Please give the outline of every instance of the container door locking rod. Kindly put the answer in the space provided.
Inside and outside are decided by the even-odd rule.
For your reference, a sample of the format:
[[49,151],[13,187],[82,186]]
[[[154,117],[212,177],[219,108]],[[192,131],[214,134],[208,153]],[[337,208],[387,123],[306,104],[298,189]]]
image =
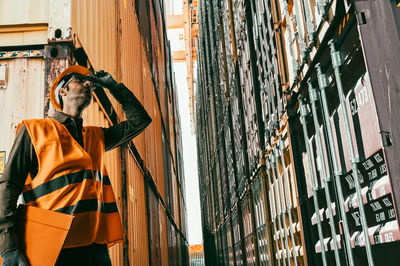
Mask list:
[[[281,235],[283,231],[284,241],[284,243],[281,239],[282,258],[283,256],[283,252],[285,249],[285,254],[286,254],[286,250],[289,250],[288,238],[286,228],[286,219],[285,219],[282,200],[283,200],[280,191],[278,187],[279,186],[277,181],[276,180],[276,176],[274,168],[275,160],[274,156],[272,151],[271,158],[271,168],[273,175],[273,179],[275,194],[275,199],[276,199],[279,206],[279,209],[278,216],[280,219],[280,233]],[[290,264],[290,259],[289,257],[288,263],[289,266]]]
[[291,265],[290,260],[289,252],[290,253],[288,238],[287,228],[286,219],[286,215],[287,209],[286,211],[284,196],[282,191],[283,187],[280,180],[279,173],[279,165],[277,160],[278,156],[276,154],[277,149],[277,145],[274,145],[273,149],[273,153],[271,155],[271,162],[276,166],[271,168],[274,175],[274,181],[276,177],[277,183],[276,185],[279,187],[279,193],[276,195],[279,195],[281,208],[281,214],[283,222],[283,229],[285,237],[285,243],[286,251],[285,253],[287,257],[288,261],[288,265]]
[[[274,206],[274,202],[277,205],[279,204],[275,198],[276,193],[273,193],[272,188],[270,170],[271,172],[271,165],[269,160],[267,157],[266,161],[267,171],[269,190],[269,197],[270,201],[274,208],[270,208],[273,225],[274,226],[274,238],[276,246],[276,251],[278,254],[279,250],[278,236],[275,237],[275,236],[278,232],[282,245],[284,243],[283,240],[281,233],[281,224],[277,214],[278,210],[278,207]],[[278,220],[279,224],[279,232],[277,231],[276,220]],[[279,258],[278,260],[278,266],[282,265],[281,264]],[[286,262],[283,258],[283,264],[286,266]]]
[[331,180],[327,174],[323,150],[322,142],[319,129],[320,128],[316,109],[316,101],[318,100],[317,91],[312,87],[310,79],[308,82],[310,99],[312,110],[312,115],[314,123],[315,132],[315,136],[317,145],[318,154],[321,159],[320,159],[322,171],[322,176],[325,186],[324,190],[326,198],[327,207],[329,214],[329,223],[331,231],[332,239],[334,247],[334,252],[336,264],[337,266],[341,266],[340,260],[337,242],[337,236],[335,227],[330,194],[329,183]]
[[309,140],[306,123],[306,117],[308,113],[306,105],[300,97],[300,107],[301,121],[303,129],[305,145],[306,148],[307,158],[309,168],[309,172],[312,185],[312,188],[314,207],[316,215],[317,225],[318,234],[321,245],[321,252],[323,264],[325,266],[327,266],[327,262],[325,250],[323,246],[324,241],[321,222],[319,214],[319,205],[317,196],[318,186],[316,185],[311,157],[311,154],[309,144]]
[[359,208],[361,224],[364,235],[364,241],[365,241],[367,257],[369,266],[374,266],[373,258],[370,241],[368,233],[368,228],[361,191],[361,187],[358,176],[358,164],[359,159],[355,157],[354,146],[350,130],[350,125],[348,115],[347,106],[344,98],[343,87],[340,75],[340,67],[342,63],[340,55],[338,51],[336,51],[334,40],[330,40],[328,44],[330,45],[332,63],[334,71],[340,102],[340,104],[342,107],[345,126],[347,142],[349,150],[350,157],[352,168],[352,173],[355,185]]
[[281,135],[279,135],[278,140],[279,145],[279,149],[280,150],[276,149],[277,161],[278,163],[279,157],[279,151],[280,153],[281,162],[282,168],[282,173],[284,186],[283,189],[285,191],[286,203],[288,211],[289,222],[290,226],[290,230],[289,230],[292,241],[292,249],[294,261],[295,266],[297,266],[297,255],[295,250],[296,244],[293,231],[293,227],[292,212],[293,206],[291,205],[290,194],[290,186],[289,179],[286,173],[286,166],[284,156],[284,143],[282,139]]
[[335,145],[331,126],[330,121],[326,92],[325,90],[328,84],[326,75],[322,71],[320,64],[316,65],[318,76],[318,83],[321,94],[322,111],[325,118],[325,126],[327,133],[328,140],[330,149],[332,162],[334,170],[334,178],[336,185],[338,194],[339,208],[342,218],[343,222],[344,238],[345,238],[347,254],[350,266],[354,266],[353,250],[351,249],[350,234],[346,213],[343,207],[344,205],[344,199],[342,187],[340,180],[340,176],[343,172],[339,168],[336,158],[336,149]]

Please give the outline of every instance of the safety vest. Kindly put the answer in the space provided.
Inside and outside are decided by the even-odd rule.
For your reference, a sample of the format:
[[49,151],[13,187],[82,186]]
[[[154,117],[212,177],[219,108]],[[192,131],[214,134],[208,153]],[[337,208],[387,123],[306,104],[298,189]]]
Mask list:
[[47,119],[23,120],[29,134],[37,156],[39,169],[33,180],[28,176],[22,196],[26,204],[53,211],[74,215],[75,218],[63,248],[69,248],[89,245],[93,243],[113,245],[124,240],[122,225],[115,198],[105,165],[105,148],[103,130],[98,127],[83,127],[83,147],[74,139],[65,126],[54,119]]

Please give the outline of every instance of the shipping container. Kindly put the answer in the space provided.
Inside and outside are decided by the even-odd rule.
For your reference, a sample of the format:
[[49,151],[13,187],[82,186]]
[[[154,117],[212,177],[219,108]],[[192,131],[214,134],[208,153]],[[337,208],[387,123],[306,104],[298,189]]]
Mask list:
[[[4,107],[0,126],[4,129],[0,133],[0,163],[4,165],[12,145],[17,125],[24,119],[49,117],[55,111],[49,102],[49,87],[58,74],[71,65],[79,64],[96,71],[103,69],[111,74],[117,81],[125,84],[135,95],[144,106],[152,119],[150,126],[141,134],[128,144],[106,153],[106,163],[121,215],[125,234],[125,241],[110,248],[113,265],[189,265],[186,217],[186,206],[181,133],[175,81],[171,61],[171,54],[166,34],[163,5],[161,1],[105,1],[47,0],[43,1],[29,0],[23,3],[0,1],[0,100]],[[104,88],[96,88],[92,103],[83,113],[84,125],[111,126],[125,119],[121,106]]]
[[243,233],[244,235],[243,228],[243,222],[241,218],[241,212],[239,212],[239,210],[240,206],[236,206],[238,207],[232,212],[232,222],[233,238],[234,254],[236,265],[246,265],[245,258],[246,260],[244,249],[244,240]]
[[[214,220],[212,229],[203,225],[203,232],[222,227],[229,236],[228,227],[232,227],[232,243],[234,256],[224,256],[229,261],[214,260],[215,264],[228,265],[395,265],[400,241],[398,213],[400,201],[397,191],[400,183],[395,177],[399,167],[396,137],[400,136],[396,90],[400,83],[396,70],[400,61],[399,20],[400,10],[396,1],[354,1],[258,0],[244,1],[238,0],[217,2],[206,0],[201,2],[198,14],[199,28],[196,106],[196,129],[199,158],[199,180],[201,193],[212,194],[213,199],[226,198],[226,191],[215,189],[204,181],[214,178],[213,168],[226,162],[230,210],[224,219],[208,217],[219,215],[205,204],[202,209],[203,220]],[[224,157],[215,155],[219,141],[214,133],[224,138]],[[212,241],[216,244],[215,234],[209,234],[210,239],[205,239],[204,246],[206,251]],[[213,121],[222,121],[215,132]],[[205,260],[212,262],[212,258],[205,252]],[[220,105],[222,116],[214,111]],[[216,93],[217,86],[225,93]]]
[[190,265],[193,266],[204,266],[204,258],[203,245],[191,245],[190,244],[189,249]]
[[253,207],[251,195],[251,191],[249,191],[244,197],[241,203],[242,210],[243,230],[245,250],[246,265],[258,265],[257,250],[257,245],[255,237],[254,223],[253,212]]
[[254,213],[256,240],[259,252],[256,255],[259,261],[259,265],[272,265],[273,256],[272,255],[274,249],[272,245],[272,232],[271,228],[267,223],[267,219],[270,220],[269,207],[265,198],[266,193],[267,193],[265,185],[265,169],[264,169],[255,180],[252,186],[252,193],[254,208]]

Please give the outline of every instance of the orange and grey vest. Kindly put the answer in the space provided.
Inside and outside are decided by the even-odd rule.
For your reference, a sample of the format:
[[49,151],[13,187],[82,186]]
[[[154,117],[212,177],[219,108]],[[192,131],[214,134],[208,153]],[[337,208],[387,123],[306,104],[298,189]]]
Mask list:
[[103,130],[98,127],[84,127],[82,132],[83,138],[83,147],[74,139],[65,126],[54,119],[35,119],[23,121],[28,131],[37,156],[39,166],[37,175],[32,179],[28,176],[22,196],[26,204],[53,211],[74,215],[75,218],[63,248],[69,248],[89,245],[93,243],[113,245],[124,240],[121,221],[115,198],[105,165],[105,151]]

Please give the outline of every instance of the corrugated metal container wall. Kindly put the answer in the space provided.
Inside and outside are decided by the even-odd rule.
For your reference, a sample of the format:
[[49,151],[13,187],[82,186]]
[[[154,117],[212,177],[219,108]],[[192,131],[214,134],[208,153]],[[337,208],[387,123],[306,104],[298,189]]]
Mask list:
[[148,65],[145,64],[143,70],[144,105],[146,109],[151,117],[153,121],[146,131],[144,132],[146,145],[145,154],[142,158],[158,188],[158,191],[163,194],[164,188],[164,174],[162,161],[163,161],[162,143],[161,130],[161,114],[158,105],[156,95],[151,78],[151,74]]
[[[221,194],[225,191],[220,185],[219,167],[224,165],[224,157],[216,155],[215,122],[221,122],[218,112],[219,96],[215,87],[232,87],[232,113],[234,132],[224,127],[226,139],[234,133],[234,165],[238,170],[230,184],[231,191],[239,194],[237,201],[231,197],[231,205],[240,207],[231,209],[236,261],[240,266],[242,258],[251,264],[259,258],[261,264],[265,263],[266,245],[260,241],[251,241],[256,229],[258,237],[263,234],[263,223],[273,224],[270,246],[271,255],[278,264],[301,265],[340,265],[386,265],[395,264],[392,254],[400,245],[399,225],[395,209],[396,189],[399,183],[396,178],[390,178],[388,163],[392,163],[392,173],[398,173],[397,146],[393,140],[399,133],[398,121],[393,119],[398,110],[392,107],[393,88],[398,87],[398,76],[391,73],[398,70],[398,60],[387,57],[397,58],[396,48],[400,46],[397,38],[392,42],[382,42],[374,36],[397,36],[400,25],[395,18],[398,14],[397,2],[391,1],[336,1],[278,0],[224,1],[225,16],[218,18],[219,2],[206,0],[201,5],[199,16],[198,80],[196,126],[198,137],[201,194],[206,196],[202,202],[204,221],[206,260],[221,258],[221,235],[229,220],[220,218]],[[256,148],[261,148],[266,165],[265,196],[260,196],[260,182],[252,170]],[[270,134],[265,139],[266,143],[257,144],[253,128],[253,119],[261,114],[264,121],[259,130],[268,129]],[[261,90],[261,108],[251,109],[259,96],[254,90],[258,84]],[[252,210],[248,195],[253,190],[255,228],[252,228]],[[233,47],[232,61],[236,69],[232,71],[224,56],[231,57],[230,43]],[[216,70],[232,76],[220,77],[216,84]],[[239,248],[238,241],[243,241],[246,250]],[[247,155],[251,174],[246,172]],[[271,215],[263,208],[264,203],[269,206]],[[257,56],[249,61],[254,48]],[[237,41],[238,62],[234,55]],[[232,36],[225,34],[234,29]],[[225,33],[218,34],[222,28]],[[217,249],[213,254],[211,248]]]
[[281,119],[280,124],[281,128],[279,133],[274,140],[274,145],[270,150],[269,156],[267,157],[270,163],[272,172],[268,174],[274,178],[272,182],[269,193],[275,196],[275,200],[278,201],[278,211],[277,215],[281,216],[283,226],[282,230],[285,236],[285,242],[278,238],[278,235],[274,235],[281,247],[280,251],[283,256],[291,261],[291,263],[296,263],[302,265],[306,264],[303,254],[303,248],[304,238],[303,234],[300,230],[302,227],[296,181],[293,168],[293,156],[291,147],[289,130],[287,122],[287,117],[285,113]]
[[204,258],[203,245],[199,244],[201,245],[192,245],[189,247],[189,251],[190,265],[193,266],[203,266],[204,264]]
[[159,208],[159,204],[158,199],[156,195],[151,187],[147,185],[148,215],[148,222],[150,250],[151,255],[150,258],[150,265],[160,265],[161,263],[160,235],[160,231]]
[[[141,87],[143,94],[143,103],[153,120],[152,124],[146,130],[144,134],[144,142],[147,148],[142,147],[139,142],[135,142],[144,161],[144,165],[148,167],[150,173],[157,187],[158,192],[165,203],[166,197],[165,193],[169,191],[173,204],[173,208],[168,211],[174,215],[175,222],[178,226],[180,222],[179,218],[182,206],[179,203],[177,180],[177,169],[175,139],[177,137],[174,133],[177,125],[175,121],[174,110],[176,105],[172,96],[174,92],[173,87],[174,83],[170,80],[168,89],[164,83],[165,73],[171,71],[170,69],[164,70],[165,66],[170,66],[169,61],[165,64],[163,63],[165,59],[164,50],[166,47],[162,41],[165,41],[163,33],[159,35],[154,33],[158,30],[163,29],[163,21],[159,12],[153,18],[153,9],[160,10],[159,2],[149,3],[149,7],[144,3],[139,3],[138,7],[143,5],[147,7],[139,11],[140,24],[137,19],[133,19],[129,15],[130,9],[133,9],[133,4],[129,1],[124,5],[121,4],[120,11],[123,18],[122,23],[122,38],[125,36],[130,39],[122,40],[121,45],[122,62],[124,62],[121,69],[123,81],[128,80],[133,83],[132,87]],[[136,64],[136,58],[141,57],[142,63],[138,68],[141,73],[131,72],[132,64]],[[130,43],[137,43],[137,39],[145,35],[144,44],[145,46],[140,49],[133,45],[127,45]],[[162,133],[162,128],[169,124],[169,138],[165,139],[166,145],[163,144]],[[164,164],[160,163],[163,159],[163,145],[166,150],[164,153],[164,160],[170,161],[169,168],[169,173],[164,171]],[[165,181],[172,182],[173,189],[166,190],[165,186],[169,187]],[[150,65],[147,63],[149,54],[152,60]],[[145,40],[151,36],[151,45]],[[155,84],[153,84],[152,73],[156,75],[154,79]],[[137,29],[138,23],[141,29],[141,33]],[[136,80],[142,79],[142,84]],[[174,158],[172,162],[167,158]],[[166,121],[167,117],[170,121]]]
[[215,235],[214,237],[216,242],[217,260],[218,264],[223,265],[223,250],[222,237],[221,237],[223,229],[221,228],[223,227],[219,227],[215,233]]
[[[113,1],[102,0],[100,1],[85,1],[71,0],[71,21],[72,31],[77,39],[78,43],[77,45],[81,45],[84,49],[92,66],[97,70],[104,70],[111,73],[115,78],[120,79],[118,70],[119,60],[118,51],[119,47],[117,19],[118,11],[118,5]],[[117,112],[118,117],[122,120],[123,116],[122,110],[120,106],[107,90],[105,91]],[[55,20],[60,19],[55,16]]]
[[[143,66],[135,68],[131,65],[141,61],[136,56],[141,49],[137,49],[137,45],[132,45],[140,40],[137,30],[138,24],[136,19],[132,19],[132,13],[134,9],[132,6],[133,2],[125,3],[119,7],[113,1],[72,1],[72,25],[93,66],[97,69],[103,69],[117,75],[117,58],[118,46],[117,37],[118,30],[116,17],[118,7],[120,15],[122,27],[121,54],[121,80],[136,93],[136,88],[143,88],[137,90],[151,94],[143,97],[145,107],[148,111],[153,120],[153,122],[145,132],[144,135],[146,146],[155,145],[151,147],[147,147],[145,152],[140,153],[151,173],[154,180],[159,187],[160,194],[164,196],[164,188],[162,172],[159,162],[162,161],[161,146],[161,135],[159,118],[160,114],[152,80],[150,68],[146,57],[141,57]],[[137,142],[139,151],[142,147],[141,142],[136,138],[135,145]],[[143,84],[136,83],[141,76],[143,79]],[[157,48],[158,54],[161,47],[158,45],[153,48]],[[151,20],[154,29],[155,20]],[[152,39],[152,42],[158,42],[158,39]],[[141,99],[140,92],[137,98]],[[157,34],[151,37],[158,37]]]
[[[282,44],[278,49],[281,78],[284,86],[290,88],[296,86],[301,82],[317,54],[317,48],[321,45],[330,25],[337,14],[337,7],[343,5],[342,1],[331,0],[320,3],[313,1],[295,0],[290,4],[285,1],[272,1],[273,7],[277,12],[274,12],[274,23],[278,25],[277,36],[277,41]],[[298,74],[303,78],[297,79]]]
[[[127,1],[125,6],[120,0],[120,14],[121,32],[120,36],[121,40],[120,44],[121,62],[121,79],[127,87],[131,89],[140,102],[143,103],[144,96],[143,77],[143,65],[146,64],[146,54],[142,52],[142,48],[139,49],[137,44],[141,37],[138,24],[137,17],[132,15],[136,11],[133,5],[133,1]],[[139,134],[133,141],[140,155],[145,155],[145,134]],[[147,111],[151,113],[151,110]]]
[[[336,236],[340,252],[345,252],[351,262],[366,264],[372,260],[385,264],[391,264],[389,252],[399,246],[399,231],[388,168],[384,159],[384,144],[380,135],[379,123],[370,78],[364,64],[365,60],[353,14],[349,13],[343,19],[335,46],[318,48],[321,54],[320,65],[310,69],[310,84],[302,89],[306,95],[301,100],[302,108],[306,107],[305,99],[310,99],[308,105],[312,109],[309,113],[302,111],[302,120],[304,136],[299,136],[298,142],[304,141],[305,148],[310,145],[310,152],[302,148],[306,175],[315,173],[321,188],[335,190],[330,204],[327,199],[322,200],[319,210],[314,209],[311,214],[305,213],[304,218],[311,220],[313,231],[317,231],[314,225],[327,225],[333,212],[334,227],[330,230],[321,230],[325,243]],[[316,244],[308,249],[309,256],[321,259],[323,249],[329,254],[334,253],[334,240],[323,248],[321,240],[313,239]],[[330,61],[333,49],[338,49],[345,60],[341,63],[340,78],[335,70],[338,61]],[[307,192],[303,188],[309,199],[304,205],[311,205],[311,200],[319,196],[310,194],[313,186],[312,179],[307,179]],[[327,183],[325,177],[333,174],[335,178],[335,187]],[[356,179],[360,187],[359,195],[364,204],[359,204]],[[331,76],[337,77],[335,85],[328,81]],[[340,216],[343,220],[343,227],[338,226]],[[340,248],[342,243],[346,243],[346,250]],[[314,91],[320,92],[320,97],[315,97]],[[304,127],[306,120],[310,121],[309,126]],[[317,119],[320,114],[325,119]],[[341,89],[341,83],[346,84]],[[313,235],[307,235],[311,240]],[[356,170],[357,177],[353,178]],[[367,247],[361,249],[356,247]]]
[[168,233],[167,220],[167,216],[164,207],[160,204],[159,208],[160,212],[159,219],[160,217],[160,230],[161,245],[162,264],[160,265],[168,265]]
[[[102,0],[100,1],[85,1],[71,0],[71,25],[74,33],[76,33],[78,39],[85,51],[91,63],[96,70],[104,69],[106,71],[110,72],[112,75],[117,76],[117,63],[118,61],[117,48],[119,44],[118,39],[117,14],[117,6],[115,1]],[[115,102],[112,97],[110,97],[111,101]]]
[[147,265],[149,264],[148,231],[147,216],[145,196],[145,190],[144,177],[142,172],[136,161],[129,152],[126,152],[127,164],[128,166],[126,170],[127,179],[127,183],[129,191],[128,209],[130,210],[128,217],[128,240],[130,244],[129,253],[129,260],[132,265]]
[[181,244],[181,240],[180,236],[179,231],[176,231],[176,246],[177,256],[176,261],[175,263],[180,266],[182,265],[182,253]]
[[[240,217],[237,209],[235,209],[232,213],[232,223],[233,239],[233,243],[234,255],[236,263],[237,266],[245,265],[245,262],[246,254],[244,254],[242,246],[243,244],[243,232],[241,228],[239,222],[240,224],[241,217]],[[239,208],[239,206],[236,207]]]
[[228,255],[227,265],[232,266],[236,265],[235,264],[234,252],[233,243],[233,237],[231,223],[231,219],[228,219],[226,225],[226,229],[227,247],[227,257]]
[[269,217],[268,212],[269,208],[266,204],[265,196],[266,194],[263,177],[260,174],[255,180],[252,187],[252,192],[254,208],[256,239],[258,244],[259,252],[259,261],[261,265],[266,265],[271,264],[272,256],[271,257],[272,252],[271,237],[270,231],[267,224],[266,218]]
[[168,218],[167,220],[167,226],[169,227],[168,231],[169,235],[168,240],[168,253],[169,265],[177,265],[178,260],[177,245],[176,235],[176,231],[174,227],[169,220]]
[[[167,215],[167,220],[174,223],[180,228],[180,218],[183,206],[180,203],[182,195],[177,180],[182,177],[177,166],[177,148],[182,149],[182,146],[176,147],[176,138],[180,136],[175,134],[178,126],[176,109],[174,83],[173,79],[168,81],[169,87],[164,86],[165,73],[171,72],[171,69],[164,70],[164,65],[172,67],[168,58],[164,59],[164,53],[167,46],[160,41],[164,41],[164,33],[160,34],[155,32],[164,28],[162,17],[158,12],[160,9],[160,2],[144,3],[135,3],[140,12],[139,13],[141,33],[142,37],[144,36],[144,46],[142,49],[142,56],[143,64],[142,68],[144,99],[144,105],[151,115],[153,122],[144,134],[146,146],[145,153],[142,157],[156,185],[158,192],[165,203],[167,195],[164,194],[169,190],[170,203],[172,208],[168,210],[169,214],[174,216],[174,221],[170,221]],[[185,241],[181,241],[177,244],[175,235],[175,247],[176,251],[180,250],[182,245],[187,245]],[[164,139],[165,145],[163,142],[162,133],[165,128],[169,129],[169,138]],[[160,163],[163,159],[163,153],[168,165],[169,171],[164,171],[164,164]],[[177,257],[172,257],[178,260],[182,260],[182,254],[177,253]],[[172,186],[167,191],[165,186],[169,186],[170,181]],[[164,100],[163,97],[167,98],[166,105],[163,104]],[[151,64],[146,63],[151,57]],[[154,8],[157,12],[153,17]],[[151,37],[151,44],[148,42]],[[168,60],[165,65],[164,60]],[[168,177],[163,175],[168,173]],[[166,113],[163,117],[162,113]],[[171,222],[171,229],[173,225]]]
[[[255,77],[257,74],[257,70],[253,59],[255,55],[252,35],[254,34],[250,27],[251,18],[250,7],[247,1],[237,1],[237,3],[240,8],[235,12],[237,29],[236,36],[238,42],[237,44],[240,49],[238,49],[238,62],[241,94],[243,103],[242,106],[246,140],[248,165],[250,173],[253,173],[257,170],[261,148],[264,146],[260,141],[260,131],[258,127],[258,117],[260,113],[258,109],[260,108],[259,101],[259,85]],[[264,139],[263,135],[261,138]]]
[[[156,184],[160,194],[164,195],[164,174],[162,161],[163,161],[162,143],[161,130],[162,124],[161,112],[158,103],[156,91],[157,89],[157,83],[154,85],[152,78],[151,65],[145,63],[143,67],[143,79],[144,101],[144,106],[148,111],[153,120],[153,121],[145,133],[146,149],[146,153],[143,157],[146,166],[148,167],[153,179]],[[143,57],[142,58],[146,62],[147,58]],[[152,40],[152,42],[157,42],[157,40]],[[149,12],[153,12],[152,8]],[[142,54],[144,54],[144,50],[142,50]]]
[[257,265],[258,260],[257,255],[257,249],[256,245],[257,245],[254,234],[255,230],[254,229],[253,212],[251,194],[251,190],[245,194],[245,195],[241,203],[242,211],[243,229],[244,241],[246,253],[246,265]]

